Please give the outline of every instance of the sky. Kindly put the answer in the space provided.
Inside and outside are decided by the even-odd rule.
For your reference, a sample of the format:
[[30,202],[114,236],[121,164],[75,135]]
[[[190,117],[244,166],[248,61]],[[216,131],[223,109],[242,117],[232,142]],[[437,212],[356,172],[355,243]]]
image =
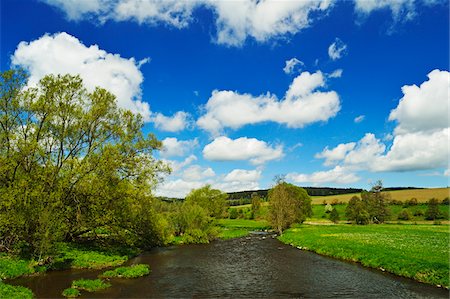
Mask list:
[[34,86],[46,74],[80,74],[88,91],[99,85],[115,94],[119,106],[141,114],[145,122],[143,133],[153,133],[163,144],[163,149],[154,155],[167,162],[173,170],[156,189],[157,196],[183,197],[191,190],[207,184],[227,192],[271,188],[275,176],[282,175],[286,181],[302,186],[351,187],[368,189],[378,179],[387,186],[445,187],[449,185],[449,100],[450,86],[449,63],[449,2],[438,0],[273,1],[269,0],[225,1],[195,0],[189,1],[120,0],[1,0],[0,70],[22,67],[29,72],[29,86]]

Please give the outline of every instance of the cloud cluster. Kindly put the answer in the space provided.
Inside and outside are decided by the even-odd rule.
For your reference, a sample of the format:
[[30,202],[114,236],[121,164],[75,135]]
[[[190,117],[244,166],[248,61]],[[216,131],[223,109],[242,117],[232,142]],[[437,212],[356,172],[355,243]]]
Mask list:
[[300,70],[300,67],[304,66],[304,63],[296,58],[295,57],[285,61],[285,66],[283,69],[283,71],[287,74],[291,74],[295,72]]
[[187,140],[178,140],[177,138],[173,137],[168,137],[162,140],[163,147],[161,151],[161,155],[164,157],[185,156],[186,154],[198,145],[198,141],[197,139]]
[[214,91],[205,106],[206,113],[197,120],[197,125],[201,128],[215,135],[219,135],[223,128],[230,127],[228,128],[237,129],[245,125],[266,122],[270,121],[285,125],[292,128],[299,128],[312,123],[322,121],[326,121],[335,116],[340,109],[340,103],[338,94],[334,91],[322,91],[318,89],[325,86],[325,79],[321,71],[315,73],[303,72],[293,80],[283,99],[279,100],[275,95],[268,94],[257,96],[256,97],[249,94],[242,94],[232,91]]
[[273,147],[263,141],[253,138],[242,137],[235,139],[231,139],[223,136],[216,138],[210,143],[203,148],[203,155],[205,159],[213,161],[236,161],[249,160],[254,165],[259,165],[272,160],[280,159],[283,155],[283,148],[281,145]]
[[153,113],[150,119],[154,124],[155,127],[161,131],[174,132],[182,131],[189,126],[190,122],[190,114],[186,112],[182,111],[177,111],[174,115],[170,116],[166,116],[161,113]]
[[356,142],[342,143],[331,149],[327,147],[321,152],[317,154],[316,158],[325,159],[324,166],[338,165],[354,171],[361,170],[366,170],[378,172],[383,171],[410,171],[443,168],[448,167],[450,127],[449,129],[450,73],[447,71],[433,70],[428,75],[428,79],[419,86],[413,85],[406,85],[402,87],[403,95],[397,107],[390,112],[389,120],[397,122],[392,138],[392,146],[388,149],[381,139],[376,138],[374,134],[368,133],[360,140]]
[[117,54],[107,53],[96,45],[86,46],[74,36],[63,32],[52,35],[47,34],[36,40],[29,42],[21,42],[11,57],[12,65],[22,67],[29,71],[29,86],[35,86],[40,79],[48,74],[79,74],[88,90],[93,91],[96,86],[103,87],[116,95],[119,107],[126,108],[136,113],[140,113],[147,122],[151,114],[149,104],[141,100],[141,90],[140,86],[143,81],[143,76],[138,67],[149,60],[147,59],[137,61],[133,58],[126,59]]
[[311,174],[305,174],[291,173],[286,176],[287,180],[293,181],[297,183],[312,183],[315,185],[329,183],[344,184],[348,184],[353,183],[359,180],[360,178],[345,168],[340,166],[336,166],[336,167],[330,170],[325,171],[321,171],[315,172]]

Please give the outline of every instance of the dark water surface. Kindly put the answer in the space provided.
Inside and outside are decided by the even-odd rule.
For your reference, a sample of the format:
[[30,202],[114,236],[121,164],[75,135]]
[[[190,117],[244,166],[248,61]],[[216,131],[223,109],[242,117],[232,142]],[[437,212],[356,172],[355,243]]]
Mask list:
[[[82,298],[253,298],[425,298],[449,298],[449,291],[401,278],[384,272],[364,268],[358,265],[339,261],[285,245],[268,235],[254,234],[249,237],[225,241],[218,241],[208,245],[189,245],[177,247],[159,248],[132,259],[129,263],[145,263],[150,265],[152,271],[149,276],[136,279],[111,279],[112,288],[96,293],[83,293]],[[81,270],[67,270],[50,272],[32,277],[17,279],[9,283],[26,286],[32,289],[38,298],[52,298],[61,297],[62,290],[70,286],[72,280],[82,278],[94,278],[103,271]]]

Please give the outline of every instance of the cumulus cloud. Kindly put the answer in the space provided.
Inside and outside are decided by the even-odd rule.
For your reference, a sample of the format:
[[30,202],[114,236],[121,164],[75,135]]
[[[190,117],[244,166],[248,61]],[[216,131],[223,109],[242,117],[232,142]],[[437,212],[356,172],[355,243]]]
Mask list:
[[178,111],[172,116],[166,116],[161,113],[153,113],[150,119],[150,121],[154,123],[154,126],[158,129],[162,131],[172,132],[176,132],[184,130],[189,125],[190,121],[190,114],[186,112],[182,111]]
[[143,80],[143,76],[139,68],[140,64],[145,63],[148,59],[137,61],[133,58],[126,59],[117,54],[109,53],[101,49],[97,45],[85,46],[78,38],[63,32],[52,35],[46,34],[38,39],[30,42],[21,41],[11,58],[12,65],[22,67],[30,73],[29,86],[35,86],[40,79],[48,74],[79,74],[88,90],[93,91],[97,85],[110,91],[116,96],[119,107],[125,108],[142,115],[145,121],[149,121],[151,113],[149,104],[141,100],[141,84]]
[[332,6],[332,0],[318,1],[274,1],[270,0],[262,1],[221,1],[199,0],[185,1],[167,0],[163,1],[153,0],[84,0],[80,1],[76,0],[41,0],[46,3],[62,10],[70,20],[95,19],[101,23],[108,20],[121,21],[131,20],[141,24],[153,25],[162,24],[180,28],[187,27],[193,20],[193,12],[199,8],[206,8],[213,12],[215,18],[216,28],[215,42],[232,46],[240,46],[250,37],[259,42],[264,42],[272,38],[294,34],[310,26],[319,13],[326,13]]
[[398,122],[393,134],[389,134],[385,141],[391,141],[392,145],[388,149],[381,139],[376,138],[374,134],[368,133],[356,143],[346,143],[340,144],[331,150],[327,147],[315,157],[325,159],[325,165],[333,165],[338,164],[354,170],[385,171],[404,171],[427,170],[448,167],[450,130],[448,120],[450,85],[450,73],[446,71],[434,70],[428,74],[428,79],[419,86],[413,85],[402,86],[403,95],[397,107],[390,112],[389,120]]
[[365,119],[365,115],[360,115],[356,117],[355,116],[354,121],[355,123],[359,123],[363,121]]
[[406,85],[402,87],[403,96],[398,105],[389,115],[389,120],[399,122],[395,130],[395,134],[399,134],[410,133],[420,131],[440,130],[449,127],[449,112],[450,76],[448,71],[434,70],[428,74],[429,80],[423,82],[420,86],[414,85]]
[[347,46],[343,41],[338,38],[336,38],[334,42],[330,45],[328,49],[328,53],[329,57],[333,60],[336,60],[342,58],[347,52]]
[[232,91],[214,91],[205,106],[206,113],[197,120],[197,125],[201,128],[210,132],[215,135],[219,134],[223,128],[228,127],[236,129],[248,124],[253,124],[270,121],[282,124],[292,128],[299,128],[312,123],[322,121],[326,121],[335,116],[340,109],[340,103],[338,94],[334,91],[320,91],[319,88],[324,87],[325,81],[323,74],[319,71],[315,73],[303,72],[293,80],[283,99],[279,100],[275,95],[268,94],[262,95],[256,97],[249,94],[242,94]]
[[355,11],[361,15],[368,15],[374,11],[382,9],[389,9],[391,12],[394,20],[400,20],[401,17],[405,20],[410,20],[416,15],[415,6],[414,0],[355,0]]
[[178,140],[177,138],[173,137],[168,137],[162,140],[163,147],[161,151],[161,155],[164,157],[183,156],[184,156],[190,151],[198,145],[198,141],[197,139],[187,140]]
[[174,160],[160,159],[164,162],[169,165],[172,171],[172,174],[176,174],[185,167],[191,164],[198,159],[197,158],[195,155],[191,155],[187,157],[182,161],[176,161]]
[[224,177],[224,181],[228,182],[239,181],[246,182],[257,181],[260,179],[261,175],[261,170],[250,170],[238,169],[234,169]]
[[340,166],[336,166],[336,167],[330,170],[325,171],[321,171],[315,172],[311,174],[306,174],[290,173],[285,177],[289,180],[298,183],[312,183],[315,185],[326,183],[347,184],[357,182],[360,178],[352,172],[345,168]]
[[183,171],[182,178],[186,181],[200,181],[207,178],[213,177],[216,175],[213,169],[209,167],[203,167],[199,165],[191,165]]
[[230,161],[249,160],[252,164],[257,165],[262,164],[268,161],[279,159],[283,156],[283,147],[280,145],[273,147],[263,141],[253,138],[242,137],[237,139],[232,139],[222,136],[215,139],[203,148],[203,155],[205,159],[213,161]]
[[296,58],[294,56],[294,58],[287,60],[286,59],[285,66],[283,69],[283,71],[287,74],[291,74],[296,70],[300,70],[300,67],[304,66],[304,63]]

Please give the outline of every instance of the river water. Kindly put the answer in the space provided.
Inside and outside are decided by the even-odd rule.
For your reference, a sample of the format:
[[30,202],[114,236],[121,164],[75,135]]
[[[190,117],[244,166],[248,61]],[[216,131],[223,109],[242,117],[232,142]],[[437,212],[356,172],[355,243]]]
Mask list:
[[[130,260],[128,264],[141,263],[149,264],[152,270],[149,276],[136,279],[111,279],[112,288],[96,293],[83,293],[82,298],[449,298],[449,291],[391,275],[382,271],[368,269],[356,264],[344,262],[297,249],[281,243],[270,235],[258,234],[254,233],[248,237],[224,241],[217,241],[207,245],[189,245],[156,249]],[[38,298],[60,298],[62,290],[70,286],[72,280],[82,278],[94,278],[103,271],[83,270],[66,270],[49,272],[35,276],[16,279],[8,283],[30,287]]]

